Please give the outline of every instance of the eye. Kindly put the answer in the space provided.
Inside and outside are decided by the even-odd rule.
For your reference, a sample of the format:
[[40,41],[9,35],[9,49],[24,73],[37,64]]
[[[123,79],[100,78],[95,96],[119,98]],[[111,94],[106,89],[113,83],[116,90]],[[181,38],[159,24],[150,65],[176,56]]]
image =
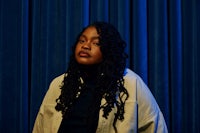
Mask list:
[[99,41],[93,41],[92,44],[96,46],[100,46]]
[[78,43],[82,44],[86,41],[84,39],[79,39]]
[[99,43],[92,43],[95,45],[99,46]]

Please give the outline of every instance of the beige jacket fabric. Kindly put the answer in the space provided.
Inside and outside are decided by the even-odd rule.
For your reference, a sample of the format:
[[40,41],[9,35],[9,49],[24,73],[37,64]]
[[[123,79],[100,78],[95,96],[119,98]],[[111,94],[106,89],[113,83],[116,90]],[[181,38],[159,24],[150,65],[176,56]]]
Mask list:
[[[166,133],[168,132],[166,124],[163,116],[153,96],[148,88],[139,76],[129,69],[126,69],[124,76],[125,87],[129,93],[129,97],[125,104],[125,109],[124,120],[122,121],[117,120],[116,126],[119,133],[135,133],[139,132],[144,133]],[[52,81],[42,103],[35,122],[32,133],[57,133],[59,127],[62,120],[62,113],[55,110],[56,102],[55,100],[59,97],[61,91],[60,87],[64,78],[64,74],[63,74]],[[114,113],[117,111],[115,107],[109,115],[107,120],[103,116],[102,118],[103,111],[100,109],[98,125],[96,133],[115,133],[113,126],[112,127],[114,117]],[[105,103],[105,99],[102,99],[101,104]]]

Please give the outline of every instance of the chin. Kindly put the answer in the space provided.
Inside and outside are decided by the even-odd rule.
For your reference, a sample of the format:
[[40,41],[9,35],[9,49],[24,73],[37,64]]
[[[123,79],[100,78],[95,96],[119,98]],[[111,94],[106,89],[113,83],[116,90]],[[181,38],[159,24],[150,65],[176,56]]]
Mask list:
[[100,64],[95,62],[83,61],[77,60],[77,63],[81,65],[93,65]]
[[83,65],[93,65],[101,63],[95,60],[89,60],[86,58],[76,58],[77,63]]
[[77,60],[77,63],[83,65],[92,65],[92,63],[85,61],[83,61]]

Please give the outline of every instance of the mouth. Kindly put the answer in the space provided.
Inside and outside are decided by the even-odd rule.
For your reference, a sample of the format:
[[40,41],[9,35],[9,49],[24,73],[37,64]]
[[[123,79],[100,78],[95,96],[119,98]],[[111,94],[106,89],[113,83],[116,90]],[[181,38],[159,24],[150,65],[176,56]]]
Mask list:
[[86,52],[82,51],[80,51],[79,54],[80,57],[90,57],[90,54]]

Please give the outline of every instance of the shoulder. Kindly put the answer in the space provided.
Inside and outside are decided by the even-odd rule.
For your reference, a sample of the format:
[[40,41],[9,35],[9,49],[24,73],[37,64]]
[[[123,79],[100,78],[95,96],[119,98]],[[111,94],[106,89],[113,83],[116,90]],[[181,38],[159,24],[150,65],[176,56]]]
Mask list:
[[139,126],[141,126],[145,122],[151,119],[160,115],[160,110],[158,105],[153,95],[148,87],[140,77],[140,76],[136,74],[136,73],[129,69],[126,69],[124,75],[125,88],[128,90],[130,96],[130,100],[133,99],[137,102],[138,106],[139,122]]
[[124,79],[125,87],[128,91],[131,99],[135,98],[135,101],[137,101],[139,108],[140,111],[148,109],[150,112],[148,113],[153,112],[159,110],[159,108],[155,99],[153,95],[148,87],[144,82],[141,77],[134,72],[129,69],[126,69]]
[[146,85],[140,76],[133,71],[128,68],[126,68],[124,72],[124,78],[125,86],[129,87],[127,88],[132,87],[130,88],[137,87],[145,87],[146,89]]
[[63,75],[60,75],[53,79],[50,84],[50,88],[52,86],[60,86],[62,83],[64,79],[65,74],[61,74]]
[[129,78],[134,79],[140,79],[139,74],[138,76],[135,72],[128,68],[127,67],[124,71],[124,78],[127,79],[131,79]]
[[133,92],[136,93],[136,97],[138,104],[143,103],[145,100],[148,103],[150,101],[154,103],[156,103],[154,97],[151,92],[147,85],[144,82],[141,77],[131,70],[127,68],[124,73],[124,81],[125,87],[129,92]]
[[146,85],[140,77],[140,76],[130,69],[128,68],[126,68],[124,72],[124,86],[127,90],[129,94],[129,100],[139,101],[138,100],[138,93],[140,94],[147,91],[147,89],[148,89]]
[[50,84],[49,89],[49,91],[53,91],[54,89],[54,91],[59,89],[59,91],[61,86],[62,86],[65,75],[66,74],[62,74],[62,75],[57,76],[59,77],[54,78]]
[[56,100],[59,96],[61,92],[60,86],[61,88],[64,78],[65,74],[63,74],[58,76],[52,80],[49,86],[49,88],[46,93],[44,100],[44,103],[53,104],[55,104],[55,98]]

